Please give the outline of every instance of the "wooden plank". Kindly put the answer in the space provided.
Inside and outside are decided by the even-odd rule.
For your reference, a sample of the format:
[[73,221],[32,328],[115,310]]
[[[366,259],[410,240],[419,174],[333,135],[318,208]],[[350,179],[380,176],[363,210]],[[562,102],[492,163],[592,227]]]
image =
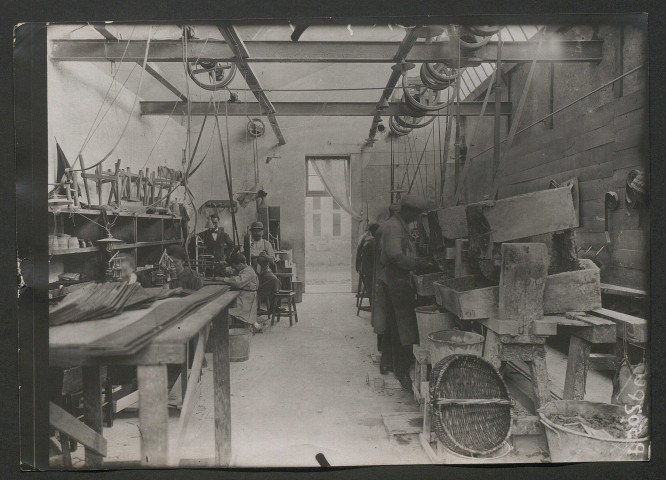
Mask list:
[[580,262],[584,269],[576,271],[547,275],[543,298],[543,314],[590,310],[601,307],[600,276],[599,268],[590,260],[581,258]]
[[609,141],[604,144],[598,145],[593,147],[591,146],[584,151],[579,152],[566,156],[558,157],[551,154],[547,156],[544,154],[543,162],[532,167],[522,169],[513,174],[503,177],[503,183],[518,183],[564,172],[597,165],[611,160],[613,153],[613,145]]
[[167,370],[166,365],[138,365],[137,374],[139,397],[139,420],[141,431],[141,465],[145,467],[168,466],[168,412],[167,399],[168,395],[167,382]]
[[647,128],[648,117],[646,108],[640,108],[614,117],[612,126],[615,131],[618,131],[626,128],[631,127],[638,125],[642,125]]
[[166,330],[161,334],[154,338],[154,342],[158,344],[180,344],[188,341],[196,335],[207,325],[211,322],[212,318],[222,310],[230,307],[240,294],[240,291],[227,291],[211,301],[188,316],[187,320]]
[[214,396],[215,457],[216,465],[221,466],[230,466],[232,451],[231,444],[231,411],[230,388],[230,367],[229,324],[228,311],[225,309],[214,318],[210,335],[213,352],[213,374]]
[[528,192],[534,192],[538,190],[542,190],[547,188],[551,179],[560,182],[572,177],[577,176],[580,182],[597,179],[613,177],[613,165],[610,160],[601,164],[565,171],[542,178],[537,178],[524,182],[504,182],[505,185],[520,183],[516,186]]
[[644,270],[649,270],[649,252],[644,250],[636,250],[617,248],[612,249],[612,258],[617,266]]
[[504,243],[501,247],[502,256],[499,289],[499,318],[518,321],[520,334],[531,334],[533,330],[533,321],[543,317],[543,302],[549,259],[549,255],[546,245],[541,243]]
[[457,278],[465,276],[471,275],[471,267],[469,263],[468,252],[469,241],[465,239],[455,239],[455,247],[456,255],[455,253],[454,276]]
[[480,324],[499,335],[516,335],[520,334],[520,330],[521,324],[519,321],[506,319],[502,319],[491,317],[492,318],[481,319],[477,320]]
[[643,251],[648,255],[650,243],[650,232],[646,230],[637,229],[635,230],[620,230],[612,233],[611,238],[613,243],[616,248]]
[[604,308],[589,311],[590,314],[614,321],[617,325],[617,337],[625,339],[632,342],[643,344],[647,343],[648,339],[648,321],[644,319]]
[[[101,435],[103,430],[102,401],[102,390],[100,368],[99,366],[84,366],[82,370],[83,398],[84,404],[84,420],[86,425],[95,432]],[[85,449],[85,462],[87,467],[92,468],[97,468],[102,466],[102,455],[89,447]]]
[[611,125],[605,125],[595,130],[588,132],[583,135],[583,144],[585,150],[590,150],[600,146],[608,144],[614,141],[615,137],[613,129]]
[[625,287],[604,283],[600,284],[601,293],[605,294],[621,296],[625,296],[635,298],[647,298],[648,292],[644,290]]
[[[492,242],[498,243],[571,228],[578,223],[575,213],[571,191],[569,187],[563,187],[503,199],[492,202],[484,202],[468,205],[466,210],[468,222],[475,221],[475,212],[479,212],[485,224],[482,229],[490,234]],[[479,240],[472,238],[472,232],[470,227],[470,250],[474,249],[474,242]],[[478,235],[485,235],[480,230]]]
[[564,399],[571,400],[584,400],[587,375],[588,361],[591,344],[585,340],[575,336],[571,336],[570,340],[564,388]]
[[638,270],[614,266],[611,264],[603,269],[601,273],[601,280],[607,283],[645,290],[649,290],[649,272],[645,270]]
[[611,102],[598,106],[588,113],[586,113],[579,119],[583,122],[574,122],[579,125],[582,123],[582,127],[585,132],[589,132],[606,125],[610,124],[613,120],[615,113],[615,106],[613,102]]
[[648,166],[649,158],[646,152],[643,152],[640,146],[635,146],[622,150],[613,152],[613,164],[615,169],[632,168],[644,168]]
[[551,393],[546,362],[545,348],[543,345],[535,348],[535,353],[531,362],[529,362],[531,382],[535,400],[536,408],[540,408],[550,401]]
[[637,91],[622,97],[613,102],[614,106],[615,115],[620,116],[626,113],[643,107],[647,105],[647,90],[639,90]]
[[616,131],[613,146],[614,151],[619,151],[643,145],[647,140],[647,128],[643,125],[635,125],[624,129]]
[[49,401],[49,421],[50,425],[62,434],[65,434],[79,442],[88,450],[98,455],[103,457],[107,455],[107,442],[105,438],[97,432],[86,425],[57,405]]
[[567,313],[566,316],[582,322],[585,326],[573,330],[572,334],[594,344],[615,343],[616,339],[616,326],[614,322],[604,319],[589,315],[585,313]]

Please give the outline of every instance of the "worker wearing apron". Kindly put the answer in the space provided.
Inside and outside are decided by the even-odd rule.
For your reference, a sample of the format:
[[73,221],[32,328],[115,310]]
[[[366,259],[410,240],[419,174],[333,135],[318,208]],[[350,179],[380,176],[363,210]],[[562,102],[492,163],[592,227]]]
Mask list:
[[236,300],[236,306],[229,309],[229,315],[233,318],[247,325],[256,333],[262,332],[262,326],[257,320],[257,300],[258,278],[253,268],[245,263],[245,256],[239,252],[230,256],[228,262],[237,275],[228,277],[216,278],[216,280],[231,286],[233,289],[241,291]]
[[[412,391],[409,370],[412,359],[412,345],[419,342],[418,329],[414,310],[415,306],[415,293],[410,281],[410,272],[429,270],[433,268],[432,263],[416,259],[414,240],[410,233],[409,224],[413,222],[419,214],[429,208],[428,200],[405,194],[401,199],[399,210],[382,225],[380,261],[384,270],[384,279],[379,282],[387,297],[386,327],[383,338],[382,349],[382,362],[386,367],[388,359],[392,360],[394,374],[405,390]],[[383,360],[386,354],[387,360]]]

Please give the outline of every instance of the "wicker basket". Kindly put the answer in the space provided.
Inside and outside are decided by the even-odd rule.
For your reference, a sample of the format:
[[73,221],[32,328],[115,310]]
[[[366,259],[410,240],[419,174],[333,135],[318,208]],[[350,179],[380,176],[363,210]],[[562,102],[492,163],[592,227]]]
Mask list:
[[512,402],[509,397],[507,388],[500,374],[489,362],[475,355],[451,355],[438,362],[432,369],[430,380],[430,396],[432,408],[432,426],[442,444],[452,451],[462,455],[486,455],[500,448],[510,435]]

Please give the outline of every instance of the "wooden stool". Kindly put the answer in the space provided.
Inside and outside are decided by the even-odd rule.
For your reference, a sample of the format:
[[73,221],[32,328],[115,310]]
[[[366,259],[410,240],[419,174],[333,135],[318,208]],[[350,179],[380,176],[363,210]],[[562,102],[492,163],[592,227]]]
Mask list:
[[[283,314],[289,317],[290,325],[291,327],[294,323],[298,323],[298,317],[295,298],[296,293],[292,291],[280,291],[275,294],[271,317],[271,325],[280,321]],[[283,313],[281,309],[283,299],[287,299],[288,311]],[[293,323],[292,317],[296,320]]]

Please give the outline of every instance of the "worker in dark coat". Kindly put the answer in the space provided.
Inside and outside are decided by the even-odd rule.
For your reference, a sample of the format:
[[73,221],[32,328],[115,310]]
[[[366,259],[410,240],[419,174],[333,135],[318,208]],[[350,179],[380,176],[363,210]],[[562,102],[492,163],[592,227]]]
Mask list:
[[212,224],[211,228],[206,230],[200,234],[204,244],[210,254],[213,255],[215,262],[221,262],[225,261],[227,255],[230,254],[234,246],[234,243],[230,236],[225,232],[223,228],[219,226],[219,217],[214,214],[209,217]]
[[383,268],[384,278],[379,280],[380,288],[385,290],[387,301],[386,329],[383,336],[382,351],[382,363],[387,367],[388,359],[392,360],[394,374],[405,390],[412,391],[409,370],[413,356],[411,347],[419,342],[418,330],[415,313],[415,294],[410,279],[410,271],[432,271],[436,267],[430,262],[417,259],[414,241],[409,226],[422,212],[428,210],[430,206],[427,200],[406,194],[400,201],[399,210],[382,225],[380,262]]
[[185,249],[178,245],[170,245],[165,251],[173,263],[176,271],[177,279],[174,281],[172,286],[175,288],[179,287],[188,290],[200,290],[203,286],[203,280],[201,276],[195,272],[187,265],[188,259]]

